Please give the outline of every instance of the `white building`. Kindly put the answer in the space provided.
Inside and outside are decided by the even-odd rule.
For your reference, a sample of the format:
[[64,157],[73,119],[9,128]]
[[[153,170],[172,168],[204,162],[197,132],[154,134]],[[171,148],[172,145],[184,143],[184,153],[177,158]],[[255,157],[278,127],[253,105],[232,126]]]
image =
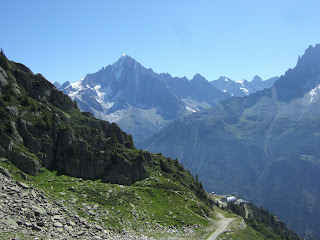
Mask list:
[[220,200],[223,202],[227,203],[231,202],[235,202],[238,200],[233,196],[227,196],[225,197],[224,197]]

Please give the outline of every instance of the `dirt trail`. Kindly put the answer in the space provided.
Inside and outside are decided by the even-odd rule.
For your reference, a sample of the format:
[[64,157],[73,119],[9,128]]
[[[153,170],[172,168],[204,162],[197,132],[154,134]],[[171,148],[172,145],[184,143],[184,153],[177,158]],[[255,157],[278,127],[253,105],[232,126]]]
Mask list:
[[225,218],[222,214],[218,213],[217,212],[217,216],[222,219],[219,219],[221,220],[217,221],[218,228],[216,230],[207,240],[215,240],[218,236],[229,228],[229,224],[234,220],[236,219],[234,218]]

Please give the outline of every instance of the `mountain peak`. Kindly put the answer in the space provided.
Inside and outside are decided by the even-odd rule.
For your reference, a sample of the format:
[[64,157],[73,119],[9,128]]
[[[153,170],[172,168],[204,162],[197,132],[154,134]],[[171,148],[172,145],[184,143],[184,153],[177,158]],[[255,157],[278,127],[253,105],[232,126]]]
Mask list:
[[198,73],[196,74],[195,74],[191,81],[203,81],[207,82],[207,81],[203,76]]
[[131,60],[136,61],[134,59],[125,53],[123,53],[120,57],[120,59],[119,57],[115,63],[119,63],[125,61]]
[[261,76],[260,78],[258,75],[257,75],[255,75],[251,82],[262,82]]

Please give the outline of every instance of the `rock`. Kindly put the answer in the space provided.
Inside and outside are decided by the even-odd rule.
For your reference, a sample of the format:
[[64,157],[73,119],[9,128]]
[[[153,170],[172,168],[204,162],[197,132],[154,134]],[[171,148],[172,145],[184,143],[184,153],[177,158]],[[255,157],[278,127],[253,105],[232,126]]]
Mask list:
[[53,221],[60,221],[64,218],[60,215],[54,215],[52,218]]
[[33,198],[37,198],[37,195],[33,189],[31,191],[31,195]]
[[99,205],[97,204],[96,203],[93,207],[94,210],[98,210],[97,209]]
[[32,230],[41,231],[42,230],[41,227],[40,227],[36,225],[32,225]]
[[45,223],[43,222],[37,222],[37,226],[42,227],[44,227]]
[[18,185],[23,188],[25,189],[29,189],[30,188],[27,184],[20,182],[17,181],[17,185]]
[[75,225],[76,227],[76,223],[72,221],[69,221],[67,224],[70,226],[74,227]]
[[29,222],[25,222],[24,226],[25,225],[27,227],[31,227],[32,225],[33,224]]
[[5,224],[9,227],[13,229],[17,229],[18,227],[18,225],[15,220],[11,219],[0,219],[1,222]]
[[40,216],[41,215],[46,214],[46,212],[43,208],[35,206],[32,206],[32,210],[33,209],[36,216]]
[[9,154],[11,158],[10,158],[13,163],[24,172],[29,174],[35,176],[37,175],[39,170],[41,166],[40,160],[38,159],[34,156],[30,156],[25,152],[18,152],[22,150],[20,150],[15,146],[14,145],[12,150]]
[[88,214],[89,214],[93,216],[97,214],[93,211],[91,209],[90,211],[89,209]]
[[53,226],[58,228],[63,227],[63,226],[64,225],[59,222],[54,222]]
[[14,117],[18,116],[18,114],[19,112],[17,107],[15,106],[7,106],[6,108],[5,106],[5,111],[10,114],[10,115]]
[[73,228],[70,226],[66,225],[65,224],[64,229],[69,232],[73,231]]
[[94,226],[97,230],[102,231],[103,229],[100,225],[96,224]]
[[6,169],[0,166],[0,173],[9,178],[11,178],[11,176],[10,172]]

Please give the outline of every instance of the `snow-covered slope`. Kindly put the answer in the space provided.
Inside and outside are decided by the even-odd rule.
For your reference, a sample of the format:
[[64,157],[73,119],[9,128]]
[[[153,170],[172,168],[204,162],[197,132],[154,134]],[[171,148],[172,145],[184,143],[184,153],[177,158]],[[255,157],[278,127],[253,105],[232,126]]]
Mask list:
[[169,74],[155,74],[152,69],[147,69],[128,55],[123,54],[115,63],[106,67],[95,73],[86,75],[82,80],[72,83],[65,83],[60,88],[73,99],[76,99],[81,110],[93,113],[97,117],[112,122],[118,123],[123,130],[137,138],[142,138],[150,135],[156,132],[163,126],[175,119],[189,114],[193,112],[208,108],[225,99],[232,96],[217,89],[198,73],[191,81],[185,78],[174,78]]
[[271,88],[275,81],[276,81],[280,78],[278,77],[274,77],[266,80],[262,80],[259,76],[256,75],[251,82],[246,80],[234,81],[226,77],[221,77],[217,80],[211,81],[210,83],[218,89],[233,96],[239,96],[237,97],[247,96],[258,91],[262,90],[266,88]]

